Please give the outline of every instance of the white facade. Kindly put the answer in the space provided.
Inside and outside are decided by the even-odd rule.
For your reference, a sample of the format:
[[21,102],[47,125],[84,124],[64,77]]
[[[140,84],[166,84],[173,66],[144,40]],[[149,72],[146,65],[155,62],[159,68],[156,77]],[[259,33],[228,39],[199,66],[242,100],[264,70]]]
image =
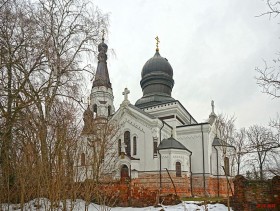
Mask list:
[[[123,167],[130,178],[138,178],[142,173],[150,174],[157,174],[166,169],[177,173],[175,175],[196,176],[211,177],[219,175],[224,175],[222,167],[224,163],[221,157],[222,153],[221,146],[213,146],[213,141],[215,137],[214,128],[213,129],[216,116],[214,112],[214,105],[212,101],[212,111],[209,117],[209,122],[198,123],[177,99],[169,102],[164,102],[146,106],[142,108],[137,107],[130,103],[128,98],[129,90],[127,89],[123,92],[124,100],[115,113],[113,102],[113,94],[112,89],[105,86],[94,86],[91,92],[89,107],[93,114],[93,118],[99,117],[108,118],[110,124],[114,124],[118,131],[111,137],[111,142],[110,149],[106,151],[103,159],[105,164],[106,159],[114,161],[110,166],[111,174],[114,178],[121,178]],[[91,166],[94,161],[90,157],[93,155],[88,146],[86,135],[82,135],[80,142],[80,154],[85,153],[85,162],[78,162],[75,164],[80,174],[85,174],[78,180],[83,181],[90,176],[92,170]],[[167,143],[170,145],[163,145],[164,141],[171,137],[173,139]],[[177,174],[179,170],[182,174]],[[115,159],[111,159],[112,155]],[[159,53],[156,57],[159,58]]]

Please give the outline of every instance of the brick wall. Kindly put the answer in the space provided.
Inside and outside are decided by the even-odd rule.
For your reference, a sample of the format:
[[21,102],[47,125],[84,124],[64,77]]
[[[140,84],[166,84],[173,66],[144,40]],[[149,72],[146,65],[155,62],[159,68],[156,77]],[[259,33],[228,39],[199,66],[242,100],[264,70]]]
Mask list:
[[280,210],[280,176],[276,176],[269,180],[248,180],[239,174],[234,180],[234,187],[235,191],[232,199],[232,203],[235,210],[273,210]]
[[[191,193],[191,182],[190,177],[183,175],[177,178],[175,172],[170,171],[170,175],[174,183],[177,195],[177,197],[175,193],[174,187],[168,174],[165,172],[162,173],[162,185],[160,190],[160,176],[158,172],[139,173],[138,178],[131,180],[128,178],[122,180],[99,185],[99,189],[101,189],[105,197],[109,200],[113,202],[112,206],[130,206],[139,207],[157,205],[158,203],[163,201],[164,204],[173,204],[180,203],[179,197],[205,196],[203,177],[201,176],[196,176],[192,178],[192,182],[193,186],[192,190],[193,196]],[[216,177],[205,177],[206,181],[205,183],[206,187],[206,196],[227,196],[227,181],[225,177],[219,177],[219,195],[218,192],[218,181]]]

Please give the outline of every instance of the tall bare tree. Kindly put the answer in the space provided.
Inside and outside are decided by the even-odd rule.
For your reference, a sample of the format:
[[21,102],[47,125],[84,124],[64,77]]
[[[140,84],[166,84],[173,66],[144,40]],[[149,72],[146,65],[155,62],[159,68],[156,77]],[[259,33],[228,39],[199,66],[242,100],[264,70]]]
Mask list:
[[247,143],[246,142],[246,132],[245,128],[241,128],[241,129],[237,131],[234,133],[234,137],[231,143],[235,148],[236,152],[235,151],[236,169],[236,174],[239,175],[240,173],[241,167],[243,162],[242,160],[243,156],[247,153],[244,151],[244,147],[245,149]]
[[259,176],[261,180],[265,178],[265,166],[269,160],[269,158],[276,148],[279,147],[279,140],[275,139],[275,137],[272,131],[268,128],[261,126],[255,125],[248,128],[247,133],[246,133],[248,140],[248,142],[247,151],[250,152],[251,158],[255,162],[254,166],[258,168]]
[[[0,80],[0,122],[1,132],[0,136],[1,158],[0,162],[1,184],[5,184],[5,189],[9,194],[11,185],[15,184],[17,170],[15,168],[19,166],[16,162],[22,160],[21,153],[27,149],[29,154],[35,154],[30,157],[36,157],[35,164],[40,166],[42,178],[48,183],[48,178],[52,176],[60,153],[70,131],[64,124],[68,116],[59,111],[63,108],[77,112],[73,109],[81,98],[83,72],[87,71],[93,73],[91,66],[85,63],[87,56],[93,56],[101,35],[101,30],[106,29],[108,22],[107,16],[103,14],[89,2],[76,0],[66,0],[26,1],[12,0],[0,2],[0,67],[1,71]],[[76,126],[77,119],[73,118],[73,126]],[[78,131],[78,128],[72,129]]]

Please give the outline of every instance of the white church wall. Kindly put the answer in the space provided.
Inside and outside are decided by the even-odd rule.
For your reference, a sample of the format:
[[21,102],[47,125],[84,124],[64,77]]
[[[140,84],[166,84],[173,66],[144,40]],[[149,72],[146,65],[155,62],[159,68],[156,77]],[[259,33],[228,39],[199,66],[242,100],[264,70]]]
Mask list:
[[184,150],[170,149],[163,149],[165,150],[160,150],[161,155],[162,169],[163,171],[166,167],[169,170],[175,171],[176,169],[176,162],[180,162],[181,166],[181,170],[185,172],[189,172],[190,169],[189,164],[189,155],[190,153]]
[[[191,151],[192,151],[192,172],[195,173],[203,173],[203,164],[204,166],[204,173],[210,173],[210,164],[209,160],[210,156],[208,149],[209,141],[208,124],[206,124],[202,126],[201,125],[197,125],[186,127],[181,127],[177,128],[177,140],[181,142],[185,147]],[[203,144],[204,146],[204,164],[203,161]],[[203,132],[203,140],[202,137],[202,130]]]

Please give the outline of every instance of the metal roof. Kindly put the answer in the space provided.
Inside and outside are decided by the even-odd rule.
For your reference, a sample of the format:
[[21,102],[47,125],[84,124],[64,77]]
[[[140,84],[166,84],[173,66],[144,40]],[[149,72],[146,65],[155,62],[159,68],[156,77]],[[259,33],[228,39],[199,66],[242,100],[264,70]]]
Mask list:
[[171,137],[167,139],[163,139],[160,143],[158,147],[158,150],[169,149],[177,149],[189,151],[185,146],[172,137]]

